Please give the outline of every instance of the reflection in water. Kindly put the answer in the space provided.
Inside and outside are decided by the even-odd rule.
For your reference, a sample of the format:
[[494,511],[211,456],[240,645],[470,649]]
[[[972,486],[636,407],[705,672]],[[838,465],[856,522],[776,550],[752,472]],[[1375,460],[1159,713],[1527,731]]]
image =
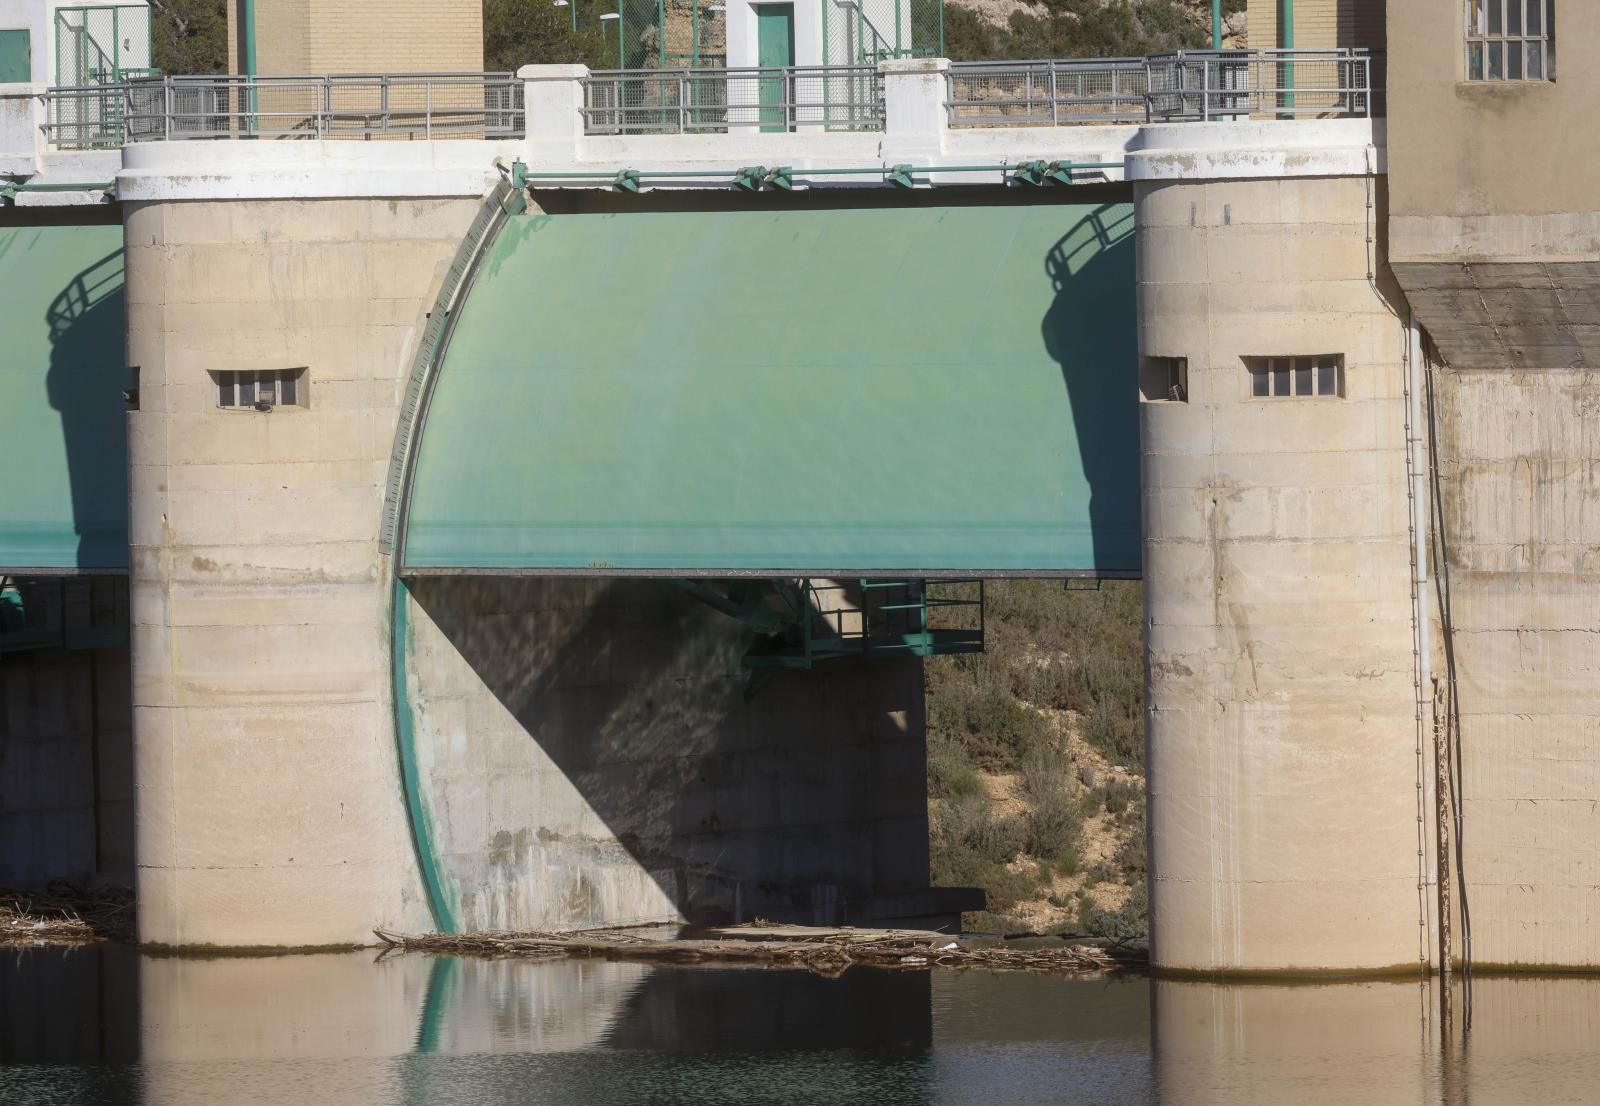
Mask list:
[[791,970],[673,968],[597,961],[491,962],[362,953],[246,958],[145,957],[114,947],[10,954],[0,959],[0,1103],[250,1103],[284,1106],[326,1101],[355,1104],[748,1102],[970,1104],[1036,1103],[1161,1104],[1340,1103],[1554,1104],[1595,1101],[1600,1074],[1600,979],[1479,980],[1470,1040],[1440,1044],[1436,988],[1402,981],[1281,986],[1115,979],[1083,981],[1017,974],[850,972],[834,981]]

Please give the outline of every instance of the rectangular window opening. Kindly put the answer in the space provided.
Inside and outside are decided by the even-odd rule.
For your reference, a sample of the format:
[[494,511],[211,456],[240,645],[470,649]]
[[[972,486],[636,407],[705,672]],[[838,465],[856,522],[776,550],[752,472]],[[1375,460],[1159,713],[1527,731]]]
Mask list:
[[1243,358],[1248,372],[1250,398],[1338,398],[1344,395],[1344,355],[1325,354],[1321,355],[1250,357]]
[[252,370],[215,370],[211,373],[216,389],[218,408],[267,410],[281,406],[308,407],[308,385],[306,367],[284,369]]
[[1172,357],[1146,357],[1141,368],[1140,388],[1142,400],[1146,402],[1188,402],[1187,359]]
[[1465,7],[1465,76],[1468,81],[1553,81],[1555,77],[1554,0],[1463,0]]

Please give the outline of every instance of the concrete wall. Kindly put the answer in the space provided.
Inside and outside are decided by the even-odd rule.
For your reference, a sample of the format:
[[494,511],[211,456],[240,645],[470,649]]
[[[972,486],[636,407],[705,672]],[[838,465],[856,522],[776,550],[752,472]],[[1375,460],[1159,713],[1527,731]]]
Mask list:
[[[1391,192],[1395,236],[1393,257],[1402,261],[1430,252],[1429,243],[1454,242],[1461,221],[1487,216],[1516,217],[1596,212],[1596,183],[1600,178],[1600,133],[1586,123],[1600,111],[1600,76],[1588,62],[1600,48],[1600,7],[1585,3],[1556,3],[1557,81],[1465,82],[1464,4],[1403,2],[1388,4],[1389,39],[1405,46],[1390,56],[1388,84]],[[1480,230],[1469,245],[1492,249]]]
[[128,649],[113,648],[96,650],[41,650],[0,655],[0,887],[27,887],[62,879],[83,886],[103,882],[128,885],[133,875],[133,791]]
[[[474,0],[386,0],[255,0],[256,56],[258,74],[480,72],[483,68],[482,5]],[[242,72],[242,0],[229,0],[229,72]]]
[[[1600,828],[1591,811],[1597,782],[1595,667],[1600,599],[1595,583],[1597,468],[1600,398],[1591,370],[1600,357],[1600,143],[1591,121],[1600,109],[1600,80],[1584,62],[1600,44],[1600,9],[1591,4],[1556,4],[1556,81],[1466,82],[1461,4],[1390,4],[1390,38],[1408,45],[1389,64],[1391,241],[1395,272],[1439,354],[1434,411],[1442,525],[1434,549],[1450,571],[1438,614],[1448,642],[1459,717],[1463,858],[1461,881],[1470,912],[1471,953],[1476,964],[1592,966],[1600,962],[1600,943],[1588,922],[1600,881],[1593,864]],[[1458,956],[1468,926],[1458,921]]]
[[743,699],[749,675],[738,666],[745,642],[739,624],[657,581],[429,577],[412,582],[412,636],[406,652],[418,761],[437,854],[457,924],[469,929],[563,929],[653,921],[785,918],[829,923],[929,909],[889,897],[927,889],[928,857],[921,663],[834,664],[782,676],[748,703]]
[[[410,350],[443,271],[480,204],[466,199],[140,202],[126,208],[128,358],[141,367],[141,408],[130,416],[134,728],[137,759],[140,929],[144,940],[166,944],[303,945],[369,941],[374,924],[421,929],[428,919],[410,852],[391,726],[386,564],[376,549],[382,492]],[[210,370],[307,366],[309,407],[259,411],[218,409]]]
[[[1141,354],[1188,358],[1188,401],[1143,404],[1151,915],[1154,960],[1164,968],[1200,970],[1410,968],[1426,955],[1425,898],[1419,891],[1418,789],[1402,389],[1403,332],[1373,239],[1381,221],[1381,179],[1357,177],[1136,186]],[[1245,356],[1335,353],[1345,356],[1345,394],[1338,398],[1252,399]]]
[[1600,516],[1600,384],[1591,371],[1488,372],[1440,370],[1436,375],[1437,428],[1449,621],[1460,721],[1465,893],[1470,911],[1473,960],[1478,964],[1600,966],[1600,934],[1591,921],[1600,902],[1600,818],[1594,809],[1600,783]]

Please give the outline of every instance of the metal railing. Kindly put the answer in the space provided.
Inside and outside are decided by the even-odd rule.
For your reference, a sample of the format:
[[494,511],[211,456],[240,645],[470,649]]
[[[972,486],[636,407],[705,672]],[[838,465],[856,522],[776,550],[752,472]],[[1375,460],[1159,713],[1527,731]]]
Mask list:
[[613,70],[593,72],[584,83],[584,131],[592,135],[815,131],[882,131],[885,117],[882,79],[874,66]]
[[116,84],[53,88],[47,92],[47,133],[52,144],[63,149],[107,148],[135,142],[183,139],[342,139],[521,138],[524,133],[523,83],[509,73],[429,74],[396,75],[159,77]]
[[953,63],[949,74],[947,106],[950,124],[956,127],[1013,127],[1297,117],[1370,117],[1373,112],[1372,58],[1366,49],[1186,51],[1143,58],[1079,59],[1015,62]]
[[[137,142],[182,139],[298,139],[522,138],[525,134],[524,84],[509,72],[314,76],[168,76],[54,88],[45,93],[47,137],[59,149],[101,149]],[[1367,50],[1181,52],[1153,57],[952,64],[945,103],[952,127],[1049,126],[1254,118],[1369,116],[1374,112],[1373,64]],[[885,82],[874,65],[822,67],[610,70],[594,72],[583,81],[583,127],[588,135],[884,130]]]

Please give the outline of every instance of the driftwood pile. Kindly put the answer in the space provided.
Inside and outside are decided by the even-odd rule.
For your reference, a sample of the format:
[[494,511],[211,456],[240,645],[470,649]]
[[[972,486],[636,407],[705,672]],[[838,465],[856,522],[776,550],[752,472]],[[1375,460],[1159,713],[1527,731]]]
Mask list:
[[1093,945],[1076,945],[1041,948],[1014,948],[964,944],[948,937],[917,931],[822,929],[813,935],[787,930],[782,938],[762,939],[757,928],[748,940],[741,937],[709,939],[658,939],[616,930],[563,933],[495,933],[402,935],[375,929],[376,936],[390,949],[494,958],[548,960],[572,957],[637,960],[679,964],[740,964],[774,967],[798,967],[833,977],[856,965],[890,969],[977,968],[1071,974],[1107,972],[1139,963],[1135,953]]
[[0,947],[46,944],[79,944],[103,939],[130,940],[134,931],[134,897],[128,888],[85,891],[67,884],[51,883],[45,893],[0,890]]

